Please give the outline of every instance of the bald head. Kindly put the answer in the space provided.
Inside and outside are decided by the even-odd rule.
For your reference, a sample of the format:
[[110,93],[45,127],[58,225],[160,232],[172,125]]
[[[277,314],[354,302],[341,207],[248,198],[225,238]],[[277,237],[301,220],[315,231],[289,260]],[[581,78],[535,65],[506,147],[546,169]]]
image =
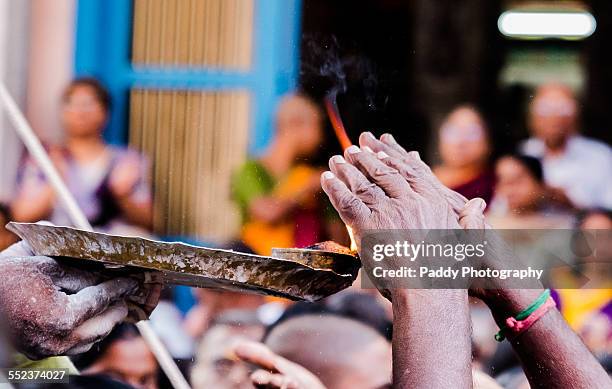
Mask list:
[[356,388],[373,389],[386,387],[391,381],[391,365],[392,359],[390,343],[374,329],[354,320],[331,315],[304,315],[287,320],[273,329],[266,340],[266,344],[276,353],[304,367],[318,376],[321,381],[330,389]]
[[550,150],[558,150],[563,148],[567,140],[576,130],[577,123],[578,105],[573,91],[567,86],[560,84],[551,83],[542,85],[537,89],[530,107],[530,125],[533,135],[541,139]]

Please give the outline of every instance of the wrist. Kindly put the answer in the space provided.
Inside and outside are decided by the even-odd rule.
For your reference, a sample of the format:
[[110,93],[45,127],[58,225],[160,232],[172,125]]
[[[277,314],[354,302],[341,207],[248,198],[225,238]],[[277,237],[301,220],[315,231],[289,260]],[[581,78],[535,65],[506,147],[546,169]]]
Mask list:
[[490,290],[485,290],[482,297],[483,302],[489,307],[493,316],[498,323],[503,321],[508,317],[514,316],[525,309],[531,304],[543,293],[544,289],[494,289]]
[[124,202],[129,201],[135,191],[135,187],[132,187],[127,190],[114,190],[112,191],[115,198],[118,202]]
[[391,289],[389,292],[394,310],[411,309],[417,307],[422,307],[428,309],[438,309],[455,308],[464,304],[467,309],[468,295],[467,290],[461,289]]

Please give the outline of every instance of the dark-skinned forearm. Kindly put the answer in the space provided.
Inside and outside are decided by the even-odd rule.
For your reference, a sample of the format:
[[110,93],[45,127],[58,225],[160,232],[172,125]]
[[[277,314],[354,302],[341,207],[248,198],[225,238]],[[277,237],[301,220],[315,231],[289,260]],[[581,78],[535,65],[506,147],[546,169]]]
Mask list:
[[[605,371],[577,335],[569,326],[557,309],[550,309],[546,314],[526,331],[510,341],[522,364],[526,375],[532,388],[612,388],[612,382]],[[485,301],[491,310],[497,322],[502,324],[507,317],[515,315],[528,306],[541,294],[543,290],[509,290],[489,291]]]
[[393,378],[394,388],[472,388],[471,361],[471,325],[467,292],[463,290],[396,290],[391,293],[393,306]]

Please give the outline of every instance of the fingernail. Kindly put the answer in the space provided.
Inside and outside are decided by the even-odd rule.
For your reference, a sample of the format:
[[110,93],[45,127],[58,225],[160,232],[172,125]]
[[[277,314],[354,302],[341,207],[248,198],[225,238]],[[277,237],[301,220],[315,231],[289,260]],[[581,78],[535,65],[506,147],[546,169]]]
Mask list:
[[367,131],[369,132],[364,132],[365,137],[369,138],[370,139],[375,139],[374,135],[371,132]]
[[420,155],[418,151],[414,151],[410,152],[411,156],[416,159],[416,160],[421,161]]
[[342,164],[346,163],[346,161],[343,157],[339,155],[336,155],[331,158],[332,163],[337,164]]
[[250,378],[258,384],[264,384],[266,383],[266,379],[267,377],[265,372],[261,371],[255,371],[255,372],[251,374]]
[[322,175],[323,179],[327,180],[332,179],[336,176],[331,172],[329,171],[325,171]]
[[473,198],[466,203],[466,207],[474,207],[480,211],[483,212],[486,207],[486,203],[483,199],[479,198]]
[[377,157],[380,159],[384,159],[389,157],[389,155],[383,151],[379,151],[377,154]]
[[478,208],[481,212],[485,210],[486,206],[486,202],[482,199],[480,198],[476,198],[473,200],[477,200],[477,206]]
[[370,153],[374,153],[372,149],[370,147],[366,146],[362,147],[365,151]]
[[383,136],[384,137],[391,142],[396,143],[397,143],[395,139],[391,134],[387,133],[383,134]]
[[353,145],[346,149],[346,151],[350,154],[354,154],[361,153],[361,149],[358,147],[354,145]]

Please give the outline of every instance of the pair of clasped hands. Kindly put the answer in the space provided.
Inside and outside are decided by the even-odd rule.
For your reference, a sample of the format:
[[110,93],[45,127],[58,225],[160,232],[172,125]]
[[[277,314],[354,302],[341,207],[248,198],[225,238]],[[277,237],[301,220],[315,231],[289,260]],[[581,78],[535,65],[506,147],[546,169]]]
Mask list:
[[[329,160],[329,170],[321,174],[322,187],[345,224],[351,227],[359,248],[362,235],[365,231],[385,229],[486,229],[483,212],[486,205],[482,199],[468,200],[463,196],[445,187],[433,174],[431,170],[420,158],[418,152],[408,152],[396,142],[391,135],[386,134],[377,139],[370,132],[362,133],[359,140],[360,147],[352,146],[346,149],[343,156],[337,155]],[[298,389],[307,388],[326,389],[314,374],[274,353],[262,343],[244,343],[235,350],[239,358],[264,368],[253,373],[252,378],[257,388],[285,388]],[[361,255],[364,269],[369,275],[374,264],[365,262],[366,256]],[[392,298],[391,290],[379,289],[386,298]]]

